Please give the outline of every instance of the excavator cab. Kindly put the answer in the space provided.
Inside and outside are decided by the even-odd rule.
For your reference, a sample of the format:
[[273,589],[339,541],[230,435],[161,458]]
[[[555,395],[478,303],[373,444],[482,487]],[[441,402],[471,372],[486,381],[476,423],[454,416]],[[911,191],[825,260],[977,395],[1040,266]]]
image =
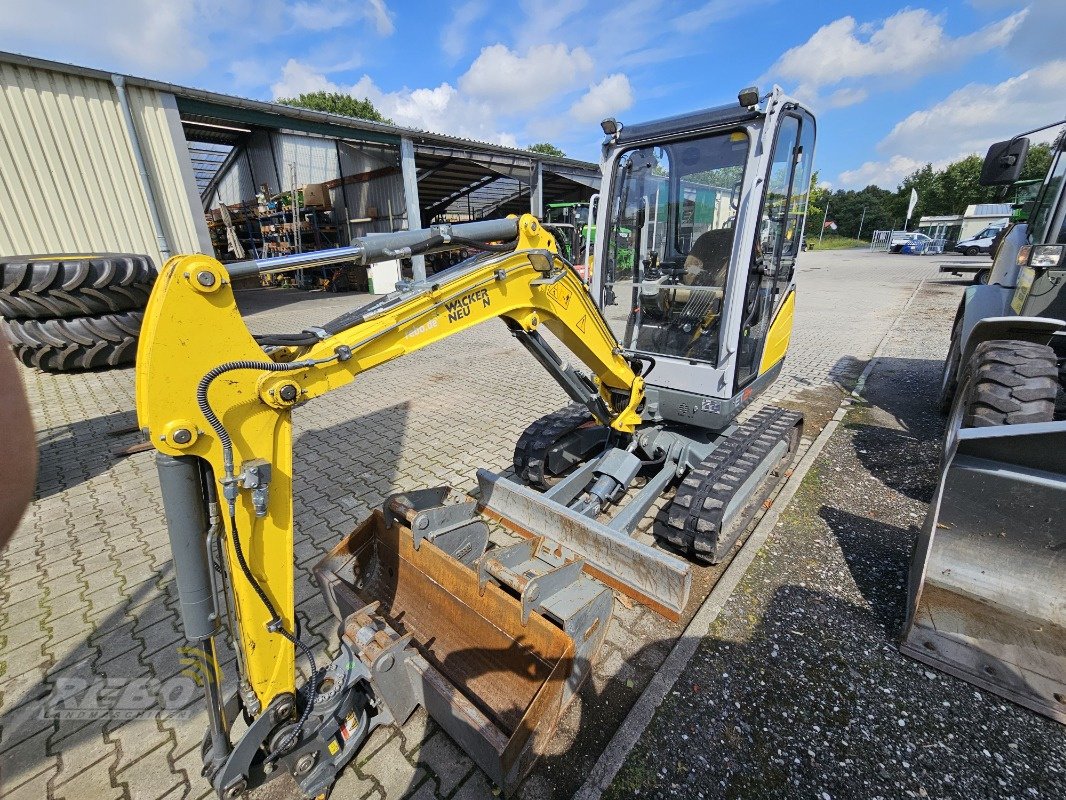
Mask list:
[[594,278],[593,291],[606,308],[615,297],[628,304],[624,316],[607,314],[615,334],[631,357],[645,361],[645,389],[655,409],[653,418],[719,431],[729,426],[737,413],[774,380],[780,369],[791,330],[794,295],[794,265],[800,246],[814,155],[815,123],[810,113],[775,90],[751,105],[736,104],[634,127],[614,123],[604,147],[604,185],[597,226],[608,233],[597,241],[596,263],[606,265]]

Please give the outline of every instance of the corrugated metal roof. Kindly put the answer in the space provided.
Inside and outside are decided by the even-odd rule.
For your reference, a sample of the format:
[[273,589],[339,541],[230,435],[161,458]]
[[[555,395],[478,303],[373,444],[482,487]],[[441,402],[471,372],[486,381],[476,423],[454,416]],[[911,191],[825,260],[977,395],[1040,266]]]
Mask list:
[[[529,161],[588,170],[598,170],[598,165],[576,159],[543,155],[526,150],[449,135],[358,119],[341,115],[287,106],[280,104],[228,95],[135,76],[124,76],[128,85],[144,87],[170,93],[179,98],[186,98],[224,106],[249,109],[288,118],[309,120],[353,130],[409,137],[417,143],[436,144],[455,147],[476,147],[477,150],[517,156]],[[23,65],[69,75],[75,75],[110,81],[112,72],[0,51],[0,62]]]
[[988,217],[1009,216],[1012,212],[1012,205],[1008,203],[988,203],[984,204],[976,204],[968,206],[965,216],[970,217]]

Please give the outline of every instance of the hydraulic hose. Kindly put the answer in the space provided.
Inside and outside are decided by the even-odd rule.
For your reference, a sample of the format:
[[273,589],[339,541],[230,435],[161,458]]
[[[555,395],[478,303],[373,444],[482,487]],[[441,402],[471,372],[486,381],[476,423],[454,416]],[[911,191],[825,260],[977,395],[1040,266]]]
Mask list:
[[272,372],[283,372],[303,369],[341,359],[340,352],[328,357],[288,363],[263,362],[250,360],[237,360],[216,366],[203,376],[197,387],[196,398],[199,409],[218,438],[223,450],[224,477],[221,482],[227,503],[236,559],[243,575],[266,609],[270,618],[266,626],[269,632],[279,634],[308,658],[311,674],[307,701],[295,727],[277,746],[269,758],[274,760],[290,748],[298,738],[313,710],[317,697],[318,672],[312,651],[293,633],[286,630],[273,603],[252,572],[246,560],[236,520],[235,504],[237,480],[235,476],[232,440],[221,420],[213,410],[208,399],[208,390],[215,379],[228,372],[238,370],[260,370]]

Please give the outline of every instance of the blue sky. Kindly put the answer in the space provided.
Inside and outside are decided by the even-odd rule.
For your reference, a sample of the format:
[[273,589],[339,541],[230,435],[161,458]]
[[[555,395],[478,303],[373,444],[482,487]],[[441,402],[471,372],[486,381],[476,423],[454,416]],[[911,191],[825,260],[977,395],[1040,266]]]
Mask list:
[[264,100],[322,88],[368,97],[399,124],[519,146],[548,139],[576,158],[597,159],[600,119],[644,120],[731,101],[742,86],[779,84],[814,106],[819,118],[817,165],[822,180],[835,187],[858,187],[873,182],[893,189],[900,178],[925,162],[941,164],[1066,113],[1066,65],[1060,45],[1066,33],[1066,0],[961,0],[923,3],[756,0],[571,2],[531,0],[510,4],[485,0],[298,0],[168,0],[165,4],[140,0],[40,0],[12,5],[0,18],[0,49],[125,72]]

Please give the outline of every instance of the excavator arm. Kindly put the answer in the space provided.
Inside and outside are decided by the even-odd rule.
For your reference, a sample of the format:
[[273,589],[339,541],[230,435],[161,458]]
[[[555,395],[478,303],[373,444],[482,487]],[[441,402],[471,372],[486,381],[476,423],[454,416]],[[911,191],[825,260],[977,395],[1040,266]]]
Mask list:
[[[244,705],[254,714],[282,695],[296,692],[294,653],[299,646],[294,618],[294,572],[292,408],[353,381],[359,374],[496,317],[501,319],[576,401],[584,403],[601,422],[624,434],[638,426],[644,383],[628,361],[577,274],[556,255],[555,242],[532,215],[513,221],[515,249],[473,259],[455,268],[317,328],[296,335],[253,337],[236,306],[229,271],[214,259],[201,255],[177,256],[166,263],[149,302],[141,334],[136,371],[138,421],[160,453],[187,465],[196,456],[204,492],[213,511],[206,544],[212,557],[226,565],[227,591],[216,592],[214,573],[200,582],[201,605],[222,594],[232,605]],[[419,252],[418,233],[439,250],[449,244],[447,232],[407,232],[408,247],[390,250],[369,236],[363,258]],[[542,324],[592,370],[591,382],[555,355],[537,331]],[[182,593],[183,618],[203,621],[203,609],[191,607],[197,587]],[[171,529],[180,524],[181,511],[166,510]]]

